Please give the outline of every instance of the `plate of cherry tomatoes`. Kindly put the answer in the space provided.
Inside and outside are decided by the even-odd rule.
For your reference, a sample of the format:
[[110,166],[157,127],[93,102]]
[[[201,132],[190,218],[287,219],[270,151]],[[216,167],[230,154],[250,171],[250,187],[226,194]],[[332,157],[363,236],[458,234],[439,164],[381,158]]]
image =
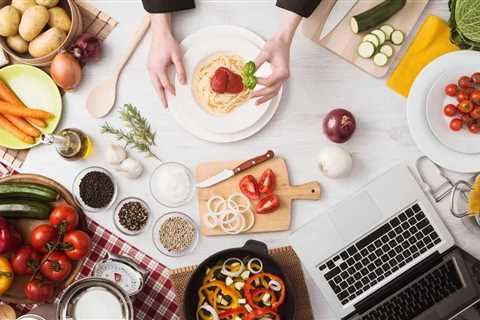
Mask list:
[[440,142],[449,148],[455,151],[467,154],[476,154],[480,153],[480,70],[471,65],[466,65],[444,72],[434,83],[427,97],[426,106],[426,118],[432,132]]

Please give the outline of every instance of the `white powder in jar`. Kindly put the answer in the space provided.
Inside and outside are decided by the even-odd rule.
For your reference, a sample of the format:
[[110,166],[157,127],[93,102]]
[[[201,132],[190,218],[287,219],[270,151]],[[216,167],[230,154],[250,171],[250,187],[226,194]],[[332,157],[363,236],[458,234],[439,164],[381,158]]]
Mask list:
[[151,184],[152,192],[157,200],[163,204],[170,205],[175,205],[180,204],[189,199],[192,193],[193,185],[188,169],[179,164],[173,163],[167,163],[158,167],[155,171],[152,177]]

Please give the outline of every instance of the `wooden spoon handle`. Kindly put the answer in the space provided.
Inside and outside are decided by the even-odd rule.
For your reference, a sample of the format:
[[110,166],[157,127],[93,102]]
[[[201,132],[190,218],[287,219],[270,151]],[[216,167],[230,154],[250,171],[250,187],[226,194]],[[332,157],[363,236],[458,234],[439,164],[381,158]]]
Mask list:
[[125,56],[120,62],[117,67],[116,73],[117,77],[123,69],[138,46],[149,28],[150,24],[150,15],[146,13],[141,24],[135,33],[129,48],[126,55]]
[[319,182],[313,181],[301,185],[295,186],[291,186],[288,190],[285,195],[286,196],[292,199],[311,200],[316,200],[320,199],[321,191],[320,185]]

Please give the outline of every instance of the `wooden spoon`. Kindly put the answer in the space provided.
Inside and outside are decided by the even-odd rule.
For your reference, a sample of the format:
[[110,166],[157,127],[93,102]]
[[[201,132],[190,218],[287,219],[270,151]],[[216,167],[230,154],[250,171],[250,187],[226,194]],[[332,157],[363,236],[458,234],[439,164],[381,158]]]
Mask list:
[[135,34],[132,42],[126,55],[118,65],[112,77],[93,89],[88,96],[86,107],[89,114],[95,118],[99,118],[108,114],[115,105],[117,85],[121,72],[132,55],[138,46],[150,25],[150,15],[146,14],[140,26]]

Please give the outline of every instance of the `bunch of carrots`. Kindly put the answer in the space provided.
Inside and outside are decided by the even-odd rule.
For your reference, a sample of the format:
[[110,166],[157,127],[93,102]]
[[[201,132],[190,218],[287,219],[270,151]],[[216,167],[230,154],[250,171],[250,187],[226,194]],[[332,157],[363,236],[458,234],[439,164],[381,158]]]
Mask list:
[[21,140],[29,144],[33,144],[37,138],[42,134],[38,128],[45,128],[46,126],[45,120],[46,120],[54,116],[52,114],[43,110],[28,108],[4,82],[0,79],[0,128],[2,128],[9,132]]

